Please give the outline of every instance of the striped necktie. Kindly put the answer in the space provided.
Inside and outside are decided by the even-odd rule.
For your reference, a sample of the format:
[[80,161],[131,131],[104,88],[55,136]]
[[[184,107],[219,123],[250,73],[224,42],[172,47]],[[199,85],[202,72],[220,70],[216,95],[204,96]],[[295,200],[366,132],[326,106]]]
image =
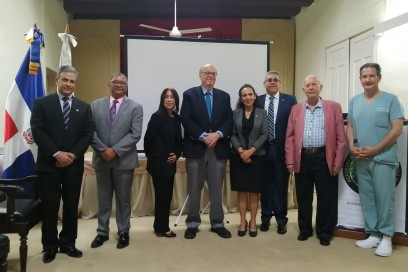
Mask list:
[[64,101],[63,104],[63,112],[62,110],[63,117],[65,128],[66,129],[68,129],[69,118],[70,108],[69,101],[68,103],[69,97],[63,97],[62,100]]
[[205,94],[205,100],[207,108],[207,109],[209,120],[211,120],[212,107],[211,102],[211,94],[208,90]]
[[112,128],[116,115],[116,105],[118,102],[119,101],[115,99],[114,101],[113,99],[112,105],[110,109],[110,124]]
[[275,138],[275,130],[274,111],[274,96],[270,96],[269,98],[270,100],[268,108],[268,129],[269,127],[268,136],[268,141],[273,141]]

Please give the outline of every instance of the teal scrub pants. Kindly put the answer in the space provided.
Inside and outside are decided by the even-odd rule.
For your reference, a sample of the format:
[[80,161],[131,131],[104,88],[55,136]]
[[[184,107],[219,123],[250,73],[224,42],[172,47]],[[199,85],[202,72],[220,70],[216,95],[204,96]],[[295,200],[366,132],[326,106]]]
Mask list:
[[396,173],[397,165],[387,164],[377,162],[371,159],[367,160],[360,160],[358,159],[355,164],[358,181],[360,200],[363,213],[365,220],[365,231],[375,236],[383,236],[383,235],[391,237],[394,235],[395,213],[395,208],[394,204],[396,183]]

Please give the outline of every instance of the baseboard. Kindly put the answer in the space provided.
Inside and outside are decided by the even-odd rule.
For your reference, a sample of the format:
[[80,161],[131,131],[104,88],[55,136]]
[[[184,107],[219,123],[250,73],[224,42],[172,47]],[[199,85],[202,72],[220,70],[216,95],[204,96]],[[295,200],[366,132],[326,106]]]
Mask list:
[[[357,240],[361,240],[366,238],[367,234],[363,232],[354,230],[342,229],[335,229],[334,232],[334,236],[339,237],[352,239]],[[408,246],[408,236],[406,235],[397,235],[392,238],[392,240],[394,245]]]

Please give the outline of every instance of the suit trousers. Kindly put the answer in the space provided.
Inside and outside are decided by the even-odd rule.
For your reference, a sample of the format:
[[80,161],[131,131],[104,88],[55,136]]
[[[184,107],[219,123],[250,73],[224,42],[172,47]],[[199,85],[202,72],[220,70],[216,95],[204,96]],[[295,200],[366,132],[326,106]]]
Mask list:
[[277,156],[276,144],[272,144],[266,143],[267,153],[267,167],[261,190],[261,222],[268,221],[274,216],[278,225],[282,226],[286,225],[288,221],[287,214],[287,198],[289,175],[284,160],[283,160]]
[[170,207],[171,202],[172,198],[174,181],[174,176],[170,177],[166,177],[152,176],[155,194],[155,217],[153,227],[156,232],[166,232],[170,231],[169,225]]
[[130,227],[131,205],[130,197],[131,195],[131,189],[133,181],[134,169],[126,169],[124,170],[120,169],[109,168],[105,169],[95,169],[97,180],[98,202],[98,225],[97,234],[102,235],[109,235],[109,220],[111,215],[113,194],[115,194],[116,206],[116,221],[119,235],[129,232]]
[[[71,174],[66,172],[64,168],[60,168],[57,173],[51,173],[38,172],[40,195],[42,203],[42,242],[44,250],[56,249],[60,246],[66,246],[75,245],[78,229],[78,206],[83,174]],[[62,228],[58,237],[58,214],[61,201],[61,197],[63,203]]]
[[298,224],[300,232],[306,235],[313,235],[312,221],[313,209],[312,202],[313,204],[314,187],[316,190],[317,201],[316,222],[316,233],[319,239],[330,239],[333,234],[333,230],[337,223],[338,191],[338,176],[331,176],[327,163],[325,151],[313,154],[302,154],[301,161],[300,172],[296,174],[296,193],[298,204]]
[[188,228],[194,228],[199,226],[201,222],[200,213],[200,207],[201,191],[206,181],[209,190],[210,206],[210,220],[212,228],[224,227],[224,214],[222,204],[222,193],[223,181],[225,177],[227,160],[221,160],[216,158],[214,148],[207,148],[204,157],[198,159],[186,158],[187,181],[188,185],[188,193],[189,197],[188,201],[189,207],[189,213],[186,219],[186,224]]

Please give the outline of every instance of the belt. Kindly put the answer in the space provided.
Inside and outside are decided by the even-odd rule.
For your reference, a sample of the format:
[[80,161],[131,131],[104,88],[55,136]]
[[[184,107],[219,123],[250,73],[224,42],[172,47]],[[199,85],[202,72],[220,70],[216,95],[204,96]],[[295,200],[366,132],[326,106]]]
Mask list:
[[313,154],[325,152],[325,146],[321,147],[314,147],[306,148],[302,148],[302,153],[305,154]]

